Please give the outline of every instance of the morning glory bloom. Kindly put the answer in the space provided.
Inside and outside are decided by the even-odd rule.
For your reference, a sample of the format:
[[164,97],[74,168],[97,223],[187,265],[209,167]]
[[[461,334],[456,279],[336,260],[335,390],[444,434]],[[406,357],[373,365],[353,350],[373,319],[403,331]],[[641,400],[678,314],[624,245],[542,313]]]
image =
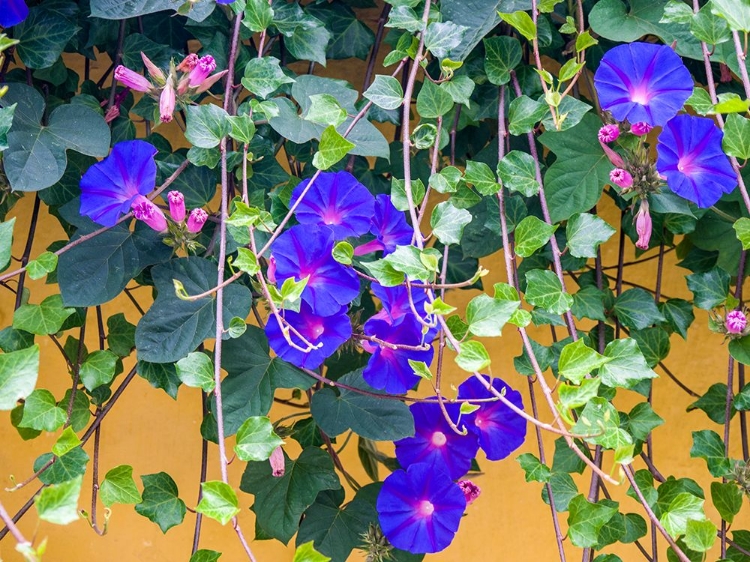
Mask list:
[[730,163],[722,148],[722,132],[710,118],[681,115],[674,118],[667,123],[658,138],[656,168],[661,175],[666,177],[669,188],[680,196],[693,202],[701,208],[710,207],[720,199],[723,193],[730,193],[737,185],[737,179]]
[[98,224],[109,227],[114,226],[122,213],[126,213],[137,196],[149,194],[155,187],[157,169],[154,159],[157,150],[153,145],[140,140],[118,142],[113,148],[109,156],[102,161],[91,166],[83,176],[80,183],[81,191],[81,199],[80,212]]
[[348,305],[359,293],[360,284],[355,272],[335,261],[332,256],[334,241],[333,233],[330,229],[301,225],[297,225],[282,234],[273,244],[272,251],[276,266],[275,276],[279,284],[291,277],[298,281],[309,276],[308,282],[302,294],[302,300],[308,303],[316,315],[329,316],[338,313],[342,305]]
[[[320,173],[296,209],[295,215],[299,223],[320,226],[326,226],[332,229],[336,240],[342,240],[348,237],[357,237],[367,232],[370,228],[374,210],[374,196],[353,175],[345,171],[333,173]],[[311,179],[306,179],[296,186],[292,194],[290,204],[293,205],[310,183]]]
[[[363,371],[363,379],[374,388],[383,390],[392,394],[401,394],[406,392],[416,385],[421,378],[414,373],[409,363],[409,359],[424,362],[429,365],[433,357],[433,349],[429,346],[424,350],[394,349],[372,342],[367,342],[374,351]],[[385,342],[411,346],[420,346],[422,342],[421,324],[411,315],[404,315],[398,321],[391,324],[384,320],[371,318],[364,324],[364,333],[369,336],[373,336]]]
[[[479,444],[486,454],[488,460],[494,461],[504,459],[523,444],[526,434],[526,420],[499,400],[492,402],[482,402],[479,409],[470,414],[465,415],[461,418],[466,424],[467,429],[479,437]],[[471,377],[459,386],[458,397],[468,399],[484,399],[494,396],[476,377]],[[492,386],[499,392],[504,392],[504,396],[519,409],[523,408],[522,396],[518,391],[514,390],[499,378],[495,378],[492,382]],[[485,380],[489,381],[489,377],[484,376]]]
[[[385,320],[390,323],[395,322],[405,315],[413,315],[406,287],[402,285],[391,287],[385,287],[374,281],[371,286],[372,292],[381,302],[383,307],[382,310],[373,316]],[[424,312],[424,303],[428,300],[424,289],[418,288],[411,288],[411,295],[415,310],[421,314],[424,319],[427,315]]]
[[[432,466],[446,471],[453,480],[460,478],[470,470],[471,463],[479,448],[477,436],[471,432],[460,436],[449,425],[437,402],[413,403],[410,408],[415,423],[415,435],[395,442],[396,457],[403,468],[413,464],[425,462]],[[454,423],[459,419],[459,404],[445,403],[446,409]]]
[[692,93],[693,81],[681,58],[669,46],[637,42],[616,46],[604,55],[594,77],[595,86],[602,109],[610,111],[619,122],[627,119],[630,123],[644,122],[652,126],[661,126],[677,114]]
[[453,482],[448,474],[426,463],[418,463],[410,466],[405,470],[397,470],[386,478],[378,496],[376,507],[379,517],[380,525],[388,541],[395,547],[414,554],[438,552],[445,549],[452,541],[458,528],[466,507],[466,500],[463,492],[459,485]]
[[375,235],[376,239],[355,248],[354,255],[361,255],[380,250],[386,255],[392,253],[398,245],[410,245],[413,234],[413,230],[408,224],[403,213],[392,204],[390,196],[386,195],[378,195],[375,200],[374,214],[371,221],[370,232]]
[[7,28],[18,24],[24,21],[28,16],[29,10],[24,0],[3,0],[0,4],[0,27]]
[[[265,328],[270,347],[284,360],[298,367],[310,369],[316,369],[344,343],[351,337],[352,329],[349,318],[346,313],[346,306],[341,307],[334,315],[323,317],[315,314],[307,303],[302,301],[299,313],[288,310],[281,313],[289,325],[296,330],[312,345],[323,344],[319,348],[313,349],[306,353],[291,346],[284,336],[279,322],[275,316],[270,316]],[[304,350],[308,347],[297,335],[290,331],[291,340]]]

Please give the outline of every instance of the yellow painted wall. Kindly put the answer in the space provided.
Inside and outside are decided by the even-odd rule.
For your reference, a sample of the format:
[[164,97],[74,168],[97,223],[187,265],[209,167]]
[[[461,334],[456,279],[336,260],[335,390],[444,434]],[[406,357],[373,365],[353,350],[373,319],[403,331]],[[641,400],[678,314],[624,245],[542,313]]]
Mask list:
[[[136,376],[102,425],[100,475],[118,464],[133,464],[135,476],[162,471],[171,474],[189,508],[195,506],[199,486],[201,401],[199,390],[181,387],[177,402]],[[540,499],[540,483],[525,484],[522,471],[513,458],[524,451],[538,455],[532,428],[526,443],[512,458],[496,463],[479,462],[485,473],[475,480],[484,493],[469,509],[455,540],[445,552],[427,557],[432,562],[558,560],[549,509]],[[191,548],[195,515],[188,513],[184,523],[163,535],[155,524],[136,514],[131,506],[114,505],[108,533],[99,538],[83,519],[64,528],[38,521],[33,509],[19,524],[26,538],[48,539],[47,562],[187,562]],[[690,459],[691,431],[706,428],[722,431],[700,412],[685,412],[692,399],[664,375],[654,382],[654,410],[669,422],[654,431],[655,462],[664,473],[695,478],[706,490],[710,482],[703,460]],[[720,336],[706,332],[706,313],[700,312],[686,342],[675,336],[667,365],[690,387],[701,394],[712,384],[725,380],[727,351]],[[0,500],[12,514],[37,490],[36,482],[13,494],[1,489],[30,477],[34,458],[50,450],[57,434],[45,434],[31,442],[23,442],[11,426],[7,411],[0,413]],[[502,339],[486,341],[493,357],[493,372],[523,392],[527,410],[529,402],[526,378],[514,373],[512,359],[521,352],[520,336],[508,326]],[[43,361],[38,386],[50,389],[60,400],[71,381],[61,356],[49,339],[39,337]],[[232,529],[205,519],[200,547],[223,551],[222,562],[246,560]],[[674,252],[666,255],[663,296],[691,298],[683,277],[690,272],[676,267]],[[291,562],[294,550],[275,541],[251,542],[258,562]],[[31,257],[43,252],[49,243],[65,238],[56,220],[43,211]],[[17,216],[14,256],[20,256],[25,240],[33,197],[28,195],[12,212]],[[348,79],[358,88],[364,74],[364,63],[358,60],[332,65],[324,74]],[[627,269],[627,278],[652,288],[655,282],[656,260]],[[484,278],[485,287],[506,280],[501,253],[482,261],[491,274]],[[121,298],[102,307],[105,318],[122,311],[133,324],[140,316],[128,299]],[[252,496],[241,494],[240,524],[248,536],[253,536]],[[0,328],[12,322],[13,295],[0,286]],[[358,462],[354,445],[343,452],[344,461],[361,484],[368,481]],[[40,281],[27,281],[32,303],[38,303],[57,288]],[[465,374],[455,368],[449,350],[445,376],[446,387],[462,383]],[[0,559],[10,562],[20,561],[10,535],[0,542]],[[455,291],[448,294],[449,303],[462,309],[478,291]],[[624,495],[625,485],[609,490],[628,510],[643,514],[637,503]],[[634,546],[618,546],[606,551],[620,554],[625,562],[641,559]],[[215,445],[210,445],[208,480],[220,479]],[[604,265],[617,264],[616,240],[603,247]],[[619,211],[605,205],[600,213],[611,225],[619,226]],[[80,506],[90,512],[90,469],[86,476]],[[231,483],[238,487],[244,464],[238,461],[229,466]],[[174,128],[160,128],[178,147],[182,135]],[[625,412],[641,397],[625,396],[617,404]],[[90,328],[85,339],[90,350],[97,349],[96,331]],[[549,328],[531,333],[538,341],[549,341]],[[379,9],[362,11],[371,25],[377,20]],[[135,291],[140,302],[148,303],[150,289]],[[566,543],[570,560],[580,559],[580,551]],[[545,435],[546,453],[551,460],[553,435]],[[287,412],[278,404],[271,413],[275,420]],[[291,456],[298,454],[296,442],[290,440],[287,449]],[[91,71],[95,77],[108,66],[103,62]],[[632,245],[628,243],[626,262],[633,259]],[[578,485],[585,494],[588,480],[581,478]],[[96,326],[93,309],[89,316],[90,327]],[[709,507],[709,516],[718,524],[716,512]],[[541,409],[544,421],[552,420],[549,412]],[[736,418],[731,432],[740,432]],[[717,549],[708,559],[719,558]],[[363,556],[353,555],[351,560],[362,560]],[[92,441],[85,448],[91,455]],[[125,365],[126,372],[132,365],[132,360]]]

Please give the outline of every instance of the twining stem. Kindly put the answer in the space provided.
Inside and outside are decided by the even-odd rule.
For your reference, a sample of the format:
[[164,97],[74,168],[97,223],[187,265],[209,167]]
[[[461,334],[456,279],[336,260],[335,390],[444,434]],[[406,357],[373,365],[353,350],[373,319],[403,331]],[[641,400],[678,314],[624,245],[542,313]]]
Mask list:
[[14,520],[9,515],[2,503],[0,501],[0,519],[5,523],[6,527],[14,538],[19,546],[24,547],[31,547],[31,542],[27,540],[15,524]]

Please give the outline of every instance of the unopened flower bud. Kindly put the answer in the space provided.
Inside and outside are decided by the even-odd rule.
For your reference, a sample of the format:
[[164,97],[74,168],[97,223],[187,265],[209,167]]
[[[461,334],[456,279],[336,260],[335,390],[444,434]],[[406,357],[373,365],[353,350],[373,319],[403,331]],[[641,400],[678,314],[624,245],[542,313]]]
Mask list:
[[120,116],[120,109],[119,105],[112,105],[107,111],[104,118],[106,123],[110,123],[116,119]]
[[218,73],[212,75],[205,79],[196,89],[196,93],[202,93],[208,90],[226,74],[227,74],[228,70],[225,70]]
[[124,85],[133,90],[141,92],[149,92],[153,86],[145,77],[122,65],[118,65],[114,72],[115,79]]
[[188,218],[187,223],[187,228],[188,232],[192,233],[196,233],[200,232],[208,217],[208,214],[202,209],[198,208],[192,210]]
[[192,87],[198,87],[216,68],[216,63],[213,57],[209,55],[207,55],[200,58],[197,64],[190,72],[190,80],[189,85]]
[[457,483],[461,489],[464,494],[466,501],[467,506],[474,502],[478,498],[481,493],[481,489],[475,484],[469,480],[459,480]]
[[615,167],[620,168],[624,168],[625,164],[621,156],[617,153],[605,143],[600,141],[600,145],[610,161]]
[[160,110],[160,119],[164,124],[172,121],[175,108],[176,99],[174,87],[171,78],[166,83],[160,96],[159,108]]
[[653,127],[647,123],[643,122],[638,122],[631,125],[630,132],[637,136],[642,136],[647,134],[651,131]]
[[600,142],[604,143],[608,143],[612,142],[618,138],[620,133],[618,125],[612,124],[601,126],[598,132],[598,138]]
[[177,71],[189,73],[194,68],[198,65],[199,57],[194,53],[189,53],[183,60],[176,68]]
[[741,334],[745,330],[747,323],[747,319],[744,313],[739,310],[733,310],[726,315],[725,322],[725,326],[728,333],[733,334]]
[[649,210],[648,202],[643,200],[636,216],[636,231],[639,237],[635,247],[644,250],[648,249],[652,232],[652,221]]
[[285,460],[282,447],[278,445],[271,454],[269,461],[272,471],[272,476],[278,478],[284,476],[285,472]]
[[276,282],[276,262],[275,258],[272,254],[268,260],[268,265],[267,272],[266,276],[269,282],[275,284]]
[[161,209],[143,195],[138,195],[131,205],[132,212],[135,218],[144,222],[155,231],[164,233],[167,229],[167,221]]
[[144,52],[141,52],[141,56],[144,64],[150,76],[161,83],[163,83],[166,79],[164,74],[162,70],[157,67],[146,55]]
[[621,168],[616,168],[610,172],[610,180],[613,184],[625,189],[632,187],[633,183],[633,179],[630,173],[625,170]]
[[180,223],[185,220],[186,214],[184,199],[184,195],[179,191],[174,190],[169,192],[167,196],[171,217],[175,222]]

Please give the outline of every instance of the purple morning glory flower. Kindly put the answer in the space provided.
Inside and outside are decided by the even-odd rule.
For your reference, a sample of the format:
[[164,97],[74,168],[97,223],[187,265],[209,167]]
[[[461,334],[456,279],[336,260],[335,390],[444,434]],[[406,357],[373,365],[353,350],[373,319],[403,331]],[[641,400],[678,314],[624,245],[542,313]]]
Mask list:
[[[395,454],[401,466],[406,467],[416,463],[425,462],[446,471],[453,480],[458,479],[468,472],[479,448],[477,436],[470,432],[465,435],[459,435],[449,425],[437,401],[411,404],[410,408],[415,424],[415,435],[395,442]],[[445,407],[454,423],[459,419],[459,405],[446,403]]]
[[[373,388],[382,389],[391,394],[401,394],[406,392],[414,386],[420,379],[413,371],[407,360],[422,361],[429,365],[433,357],[433,350],[431,346],[424,350],[394,349],[373,343],[374,352],[363,372],[363,377]],[[384,320],[371,318],[364,324],[364,333],[389,343],[413,346],[420,346],[422,342],[421,324],[411,315],[404,315],[398,321],[391,324]]]
[[[381,302],[383,306],[382,311],[374,315],[391,323],[395,322],[405,315],[413,315],[410,304],[406,287],[402,285],[391,287],[384,287],[378,283],[373,282],[371,286],[372,292]],[[411,288],[411,294],[416,312],[424,313],[424,307],[427,297],[423,289],[415,288]],[[423,314],[423,319],[426,315],[427,314]]]
[[355,248],[354,255],[361,255],[380,250],[386,255],[392,253],[398,245],[410,245],[413,234],[413,230],[408,224],[403,213],[392,204],[390,196],[386,195],[378,195],[375,199],[374,213],[371,221],[370,232],[375,235],[376,239]]
[[693,92],[693,81],[681,58],[669,46],[636,42],[617,46],[604,55],[594,77],[595,86],[602,109],[609,110],[618,121],[627,120],[631,123],[644,122],[652,126],[660,126],[676,115]]
[[[288,310],[282,312],[284,318],[290,326],[299,332],[310,344],[323,344],[321,348],[313,349],[306,353],[290,345],[284,336],[280,324],[274,315],[270,316],[265,328],[270,347],[283,359],[301,368],[316,369],[344,343],[351,337],[352,329],[349,318],[346,313],[346,306],[341,307],[334,315],[324,317],[315,315],[307,303],[302,302],[299,313]],[[303,349],[308,348],[297,335],[290,331],[290,335],[293,342]]]
[[410,466],[405,470],[397,470],[386,478],[378,496],[376,506],[381,527],[386,537],[393,546],[414,554],[438,552],[445,549],[452,541],[458,528],[466,507],[466,501],[463,491],[445,472],[426,463],[418,463]]
[[[523,444],[526,434],[526,420],[499,400],[492,402],[483,402],[478,410],[463,417],[468,430],[478,436],[480,446],[486,454],[488,460],[494,461],[504,459]],[[466,399],[484,399],[494,396],[476,377],[471,377],[459,386],[458,397]],[[504,392],[504,396],[518,408],[523,409],[522,395],[497,377],[492,381],[492,386],[499,392]],[[483,375],[486,381],[491,380]]]
[[7,28],[18,24],[25,20],[28,16],[29,10],[24,0],[3,0],[0,3],[0,27]]
[[659,173],[666,177],[669,188],[682,197],[691,201],[703,209],[716,203],[724,193],[730,193],[737,185],[737,179],[728,159],[722,149],[723,134],[710,118],[681,115],[674,118],[667,123],[658,138],[657,151],[658,155],[656,166]]
[[338,313],[342,305],[348,305],[359,293],[359,281],[354,271],[336,262],[332,256],[334,241],[333,233],[331,229],[297,225],[282,234],[273,244],[272,250],[276,265],[275,277],[280,284],[290,277],[300,280],[309,276],[307,284],[302,294],[302,300],[308,303],[316,315],[327,316]]
[[91,166],[83,176],[80,183],[81,191],[81,199],[80,212],[98,224],[109,227],[114,226],[121,214],[127,212],[136,196],[149,194],[155,188],[156,174],[156,164],[153,157],[158,151],[153,145],[140,140],[118,142],[113,148],[109,156],[102,161]]
[[[320,173],[295,211],[296,218],[302,224],[331,227],[336,240],[359,236],[369,231],[374,209],[374,196],[353,175],[345,171],[333,173]],[[296,186],[292,194],[290,203],[294,204],[312,179],[306,179]]]

